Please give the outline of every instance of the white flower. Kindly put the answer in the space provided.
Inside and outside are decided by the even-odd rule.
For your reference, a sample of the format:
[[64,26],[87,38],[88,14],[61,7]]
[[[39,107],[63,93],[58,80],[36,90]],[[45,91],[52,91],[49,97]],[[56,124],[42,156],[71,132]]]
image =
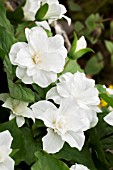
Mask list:
[[55,1],[49,0],[27,0],[25,6],[23,7],[24,17],[25,20],[29,20],[34,21],[35,19],[36,12],[38,11],[41,6],[42,5],[43,5],[47,3],[49,6],[48,10],[46,14],[43,19],[47,19],[49,20],[49,24],[50,23],[55,20],[62,19],[60,18],[65,18],[68,22],[69,26],[71,23],[71,19],[64,15],[67,12],[65,7],[63,5],[59,4],[58,0],[53,0]]
[[79,164],[74,164],[76,165],[72,165],[70,168],[70,170],[89,170],[86,166]]
[[24,117],[30,118],[34,120],[33,121],[35,120],[33,116],[33,113],[31,109],[27,107],[28,105],[28,103],[14,99],[10,97],[7,93],[3,94],[0,94],[0,101],[1,99],[4,103],[2,106],[11,110],[11,113],[9,119],[14,119],[12,118],[16,117],[16,122],[18,126],[19,127],[20,127],[25,123],[25,119]]
[[54,103],[60,104],[62,99],[66,98],[73,97],[73,98],[81,108],[85,109],[90,110],[90,117],[92,114],[91,127],[92,127],[96,125],[98,121],[98,119],[96,115],[96,112],[100,112],[100,110],[97,105],[99,105],[100,101],[98,95],[98,90],[94,87],[95,85],[95,81],[91,79],[86,78],[84,73],[83,73],[78,72],[74,74],[74,75],[70,73],[66,73],[58,78],[60,82],[59,82],[56,87],[51,88],[48,92],[46,98],[48,99],[52,99],[56,102]]
[[87,47],[87,43],[84,36],[81,36],[77,42],[76,48],[76,52]]
[[58,73],[62,72],[65,64],[65,59],[67,55],[67,51],[65,47],[64,46],[64,40],[62,36],[60,35],[56,35],[53,37],[48,37],[44,29],[40,27],[34,27],[34,28],[25,30],[26,36],[28,43],[22,42],[15,43],[11,48],[9,55],[11,63],[18,66],[16,70],[16,74],[18,78],[19,78],[26,84],[36,83],[37,84],[42,87],[46,87],[53,82],[55,82],[57,78],[57,73]]
[[9,155],[12,151],[11,147],[10,149],[11,145],[13,139],[11,135],[7,129],[6,131],[2,132],[0,132],[0,170],[14,170],[14,163],[13,159],[10,158]]
[[39,0],[26,0],[25,6],[23,7],[24,17],[25,20],[34,21],[35,19],[36,12],[37,12],[40,7],[40,5],[41,1]]
[[113,126],[113,111],[111,112],[106,116],[104,117],[104,121],[108,123],[109,125]]
[[63,146],[66,141],[71,147],[75,147],[79,149],[77,150],[81,150],[84,144],[85,138],[84,131],[88,129],[90,125],[90,122],[88,117],[87,116],[87,112],[86,112],[82,109],[79,108],[79,107],[71,97],[69,100],[67,99],[62,100],[59,108],[56,108],[56,106],[50,102],[48,101],[40,101],[32,105],[31,107],[34,113],[35,118],[43,120],[45,125],[48,127],[47,130],[47,135],[42,138],[43,144],[43,149],[49,153],[55,153],[59,151]]

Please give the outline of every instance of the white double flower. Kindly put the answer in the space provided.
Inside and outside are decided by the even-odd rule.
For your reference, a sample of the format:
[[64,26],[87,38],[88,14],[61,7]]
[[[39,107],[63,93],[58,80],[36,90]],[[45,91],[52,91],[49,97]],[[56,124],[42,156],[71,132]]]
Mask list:
[[60,35],[56,35],[53,37],[48,37],[44,29],[40,27],[35,27],[31,29],[26,28],[25,30],[26,36],[28,43],[22,42],[18,42],[16,43],[12,46],[9,54],[10,60],[13,65],[17,65],[16,72],[17,77],[21,79],[25,84],[30,84],[35,83],[42,87],[46,87],[53,82],[57,81],[57,73],[58,73],[62,72],[65,64],[65,59],[67,55],[67,51],[65,47],[64,46],[64,40],[62,36]]

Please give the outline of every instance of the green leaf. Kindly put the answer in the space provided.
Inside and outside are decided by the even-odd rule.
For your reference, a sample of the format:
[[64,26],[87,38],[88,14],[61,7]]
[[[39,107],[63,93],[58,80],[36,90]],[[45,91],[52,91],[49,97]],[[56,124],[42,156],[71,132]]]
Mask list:
[[24,137],[25,148],[24,146],[25,152],[27,154],[23,155],[24,159],[25,162],[29,165],[30,165],[36,160],[35,156],[35,152],[41,150],[42,149],[42,145],[41,140],[37,142],[37,140],[36,142],[32,133],[31,129],[27,128],[28,127],[25,127],[21,128],[21,131]]
[[70,60],[72,59],[68,60],[68,62],[65,66],[63,73],[68,72],[74,73],[78,71],[80,72],[84,72],[80,67],[80,65],[75,61],[77,60]]
[[3,49],[4,52],[8,55],[9,52],[12,45],[12,43],[13,45],[16,41],[13,34],[10,32],[6,30],[8,29],[4,28],[6,27],[0,26],[0,48]]
[[88,146],[86,143],[80,152],[79,150],[75,148],[71,148],[68,144],[65,144],[63,148],[63,149],[60,150],[60,152],[56,153],[54,156],[59,159],[63,159],[64,160],[73,162],[73,164],[76,163],[82,164],[86,166],[90,169],[92,170],[96,170],[96,169],[93,162],[90,151],[89,150]]
[[9,130],[13,138],[13,140],[11,148],[15,150],[16,152],[13,156],[13,158],[15,162],[15,164],[17,164],[23,160],[23,155],[25,155],[24,148],[24,141],[23,136],[20,130],[17,126],[15,119],[12,119],[12,120],[5,123],[0,124],[0,132],[7,130]]
[[73,40],[71,48],[68,54],[68,57],[71,58],[71,57],[75,51],[76,49],[77,43],[77,39],[78,41],[75,31],[74,33],[74,40]]
[[69,170],[68,166],[64,163],[61,161],[57,159],[52,155],[50,155],[43,151],[39,151],[41,152],[36,152],[36,154],[35,154],[38,160],[32,167],[31,170]]
[[94,54],[94,51],[90,48],[86,48],[82,49],[78,51],[73,53],[70,57],[72,60],[76,60],[80,58],[85,54],[89,52],[93,52]]
[[22,22],[21,24],[18,24],[18,28],[17,26],[15,36],[18,40],[18,41],[22,41],[20,42],[25,41],[26,41],[25,30],[25,28],[28,28],[26,27],[31,28],[36,25],[34,21],[24,21],[26,22]]
[[113,43],[110,41],[106,40],[105,43],[106,46],[108,51],[109,51],[110,54],[113,54]]
[[0,48],[0,57],[3,61],[5,57],[5,55],[4,51]]
[[106,93],[101,93],[100,96],[104,101],[108,103],[108,106],[109,104],[112,108],[113,106],[113,95],[110,95]]
[[103,66],[104,68],[104,63],[102,54],[99,52],[98,53],[89,59],[85,67],[85,69],[84,69],[86,74],[94,74],[92,75],[97,74],[102,70]]
[[40,21],[43,20],[48,10],[49,6],[46,2],[45,4],[41,6],[39,10],[37,12],[35,16],[36,20]]
[[2,5],[4,4],[0,2],[0,26],[2,26],[6,28],[8,32],[12,32],[12,34],[14,30],[13,29],[12,25],[11,25],[9,20],[7,19],[6,14],[6,10],[4,5]]
[[101,95],[101,93],[107,93],[105,86],[104,88],[103,85],[99,84],[97,84],[96,87]]
[[18,100],[19,100],[27,102],[34,102],[35,101],[35,97],[34,93],[30,88],[24,87],[20,84],[13,83],[12,80],[8,79],[8,84],[9,88],[10,96]]

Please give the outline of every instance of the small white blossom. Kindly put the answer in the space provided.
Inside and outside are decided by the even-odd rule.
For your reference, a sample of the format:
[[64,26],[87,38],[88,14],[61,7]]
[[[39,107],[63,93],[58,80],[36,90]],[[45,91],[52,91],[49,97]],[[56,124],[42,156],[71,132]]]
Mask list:
[[84,73],[83,73],[78,72],[74,74],[74,75],[70,73],[66,73],[58,78],[60,82],[59,82],[56,87],[51,88],[48,92],[46,98],[48,99],[52,99],[56,102],[54,103],[60,104],[62,100],[62,99],[71,97],[75,100],[75,104],[77,101],[77,103],[80,107],[81,108],[88,110],[90,110],[90,117],[92,114],[91,127],[92,127],[96,125],[98,121],[98,119],[96,113],[96,112],[100,112],[100,110],[97,105],[99,105],[100,101],[98,95],[98,90],[94,87],[95,85],[95,81],[91,79],[86,78]]
[[14,163],[13,159],[9,157],[9,154],[12,152],[11,145],[13,139],[11,135],[7,129],[6,131],[0,132],[0,170],[14,170]]
[[22,42],[15,43],[11,48],[9,55],[11,63],[18,66],[16,70],[16,74],[18,78],[19,78],[26,84],[30,84],[35,83],[42,87],[46,87],[53,82],[55,82],[57,78],[57,73],[58,73],[62,72],[65,64],[65,59],[67,55],[67,51],[65,47],[64,46],[64,40],[62,36],[60,35],[56,35],[53,37],[48,37],[44,29],[40,27],[35,27],[31,29],[26,28],[25,30],[26,36],[28,43]]
[[79,164],[74,164],[76,165],[72,165],[70,168],[70,170],[89,170],[86,166]]
[[[84,144],[85,138],[84,131],[88,129],[89,129],[90,123],[89,119],[86,112],[82,109],[79,108],[79,107],[71,97],[69,100],[67,99],[62,100],[59,108],[56,108],[56,106],[50,102],[48,101],[40,101],[32,105],[31,107],[34,113],[34,116],[35,118],[43,120],[45,125],[48,127],[47,130],[47,135],[42,138],[43,144],[43,149],[49,153],[55,153],[59,151],[63,146],[66,141],[71,147],[75,147],[79,150],[81,150]],[[79,117],[78,115],[79,113]]]
[[69,26],[71,23],[71,19],[64,15],[67,12],[65,7],[63,5],[59,4],[58,0],[53,0],[55,1],[49,0],[27,0],[25,6],[23,7],[24,17],[25,20],[29,20],[34,21],[35,19],[36,12],[38,11],[41,6],[42,5],[43,5],[47,3],[49,6],[48,10],[46,14],[43,19],[45,19],[49,20],[49,24],[50,23],[55,20],[62,19],[60,18],[65,18],[68,22]]
[[78,39],[76,47],[76,52],[87,47],[87,43],[84,36],[82,36]]
[[11,98],[9,95],[10,94],[5,93],[7,94],[0,94],[0,101],[1,99],[4,103],[2,106],[11,110],[11,114],[10,115],[9,120],[14,118],[15,116],[16,118],[16,122],[18,126],[19,127],[23,126],[24,122],[25,124],[25,120],[24,116],[25,117],[33,119],[33,121],[35,120],[33,114],[32,110],[26,106],[28,106],[28,104],[29,103],[25,102]]

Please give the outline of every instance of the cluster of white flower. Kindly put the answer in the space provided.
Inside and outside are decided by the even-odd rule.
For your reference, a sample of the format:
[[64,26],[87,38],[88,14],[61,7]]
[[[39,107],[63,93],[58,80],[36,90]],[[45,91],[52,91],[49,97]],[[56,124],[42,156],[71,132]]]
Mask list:
[[[84,131],[88,130],[96,125],[98,121],[97,112],[101,112],[98,106],[100,102],[98,95],[98,91],[95,87],[95,81],[91,79],[86,78],[85,74],[78,72],[74,74],[68,73],[68,72],[62,75],[57,79],[57,74],[62,72],[64,68],[65,64],[65,60],[67,56],[67,51],[64,45],[64,38],[60,35],[56,35],[52,37],[48,37],[45,28],[51,30],[47,22],[43,21],[44,22],[36,22],[37,26],[30,29],[28,28],[25,29],[26,38],[28,43],[24,42],[18,42],[14,44],[11,48],[9,55],[10,60],[12,64],[16,66],[16,76],[24,82],[22,83],[29,84],[35,83],[44,88],[57,80],[59,81],[55,87],[51,88],[48,92],[46,96],[46,100],[40,101],[28,107],[28,103],[11,98],[8,94],[1,94],[0,99],[4,102],[3,106],[11,110],[11,114],[9,119],[16,117],[16,121],[19,128],[25,123],[24,117],[31,118],[34,122],[36,118],[37,119],[41,119],[47,127],[47,134],[42,139],[43,149],[49,153],[55,153],[59,151],[63,146],[66,141],[70,146],[81,150],[85,142],[85,138]],[[35,20],[35,16],[38,9],[43,5],[47,3],[49,6],[48,10],[44,18],[45,19],[49,20],[49,22],[59,19],[63,17],[67,19],[70,24],[70,19],[65,16],[66,10],[63,5],[59,4],[58,0],[27,0],[25,6],[23,7],[24,15],[26,20]],[[76,51],[81,49],[86,48],[86,42],[84,37],[81,37],[77,43]],[[2,166],[1,162],[5,160],[6,156],[12,151],[8,150],[8,151],[3,147],[4,149],[0,148],[0,150],[3,155],[0,154],[0,166]],[[77,164],[71,167],[70,170],[88,170],[85,166]],[[52,102],[48,101],[48,99],[51,99],[60,106],[57,108]],[[5,141],[11,141],[10,139]],[[13,167],[13,161],[11,165]],[[5,155],[6,151],[8,153]]]

